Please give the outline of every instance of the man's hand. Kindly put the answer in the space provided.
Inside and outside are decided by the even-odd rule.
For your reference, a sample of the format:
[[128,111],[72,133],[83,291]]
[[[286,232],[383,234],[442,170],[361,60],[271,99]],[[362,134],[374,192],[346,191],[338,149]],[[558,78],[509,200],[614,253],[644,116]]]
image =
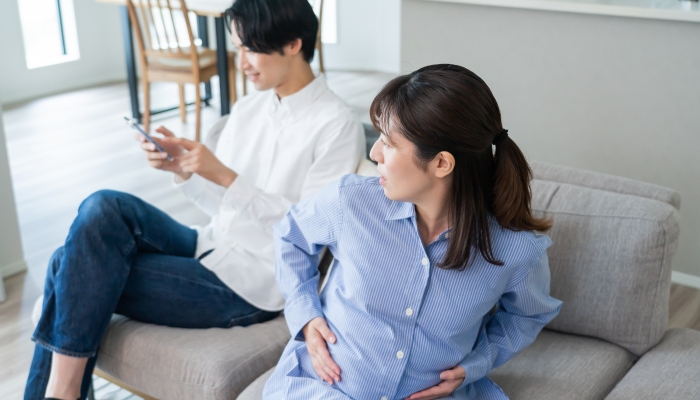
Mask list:
[[454,392],[459,387],[466,377],[466,372],[460,365],[454,368],[446,371],[444,371],[440,374],[440,378],[444,379],[437,385],[422,391],[413,394],[406,399],[410,400],[428,400],[437,399],[448,396]]
[[[153,144],[147,141],[145,137],[139,133],[134,134],[135,139],[140,142],[141,148],[146,151],[146,157],[151,167],[167,171],[173,172],[181,176],[185,180],[189,179],[190,175],[183,172],[180,166],[179,160],[179,156],[185,153],[185,150],[182,146],[174,145],[156,137],[151,137],[167,152],[174,157],[174,161],[167,161],[167,154],[163,152],[159,152]],[[175,138],[174,134],[166,128],[162,126],[154,131],[160,133],[166,138]]]
[[332,343],[336,343],[336,336],[332,333],[327,324],[325,319],[321,317],[316,317],[306,324],[302,331],[304,335],[308,352],[311,357],[314,370],[321,379],[330,384],[340,381],[340,369],[337,364],[333,361],[327,348],[326,342]]
[[222,186],[228,188],[238,176],[235,172],[224,165],[207,147],[200,143],[181,138],[165,137],[160,142],[170,147],[179,147],[184,148],[188,152],[175,158],[184,174],[191,174],[195,173],[210,181]]

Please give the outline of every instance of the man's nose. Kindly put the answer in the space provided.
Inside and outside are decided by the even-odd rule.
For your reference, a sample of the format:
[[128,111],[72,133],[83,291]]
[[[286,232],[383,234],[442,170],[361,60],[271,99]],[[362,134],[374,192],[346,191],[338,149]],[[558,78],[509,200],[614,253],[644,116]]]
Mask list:
[[250,66],[247,59],[246,51],[244,50],[239,50],[238,59],[238,69],[242,71],[246,69]]

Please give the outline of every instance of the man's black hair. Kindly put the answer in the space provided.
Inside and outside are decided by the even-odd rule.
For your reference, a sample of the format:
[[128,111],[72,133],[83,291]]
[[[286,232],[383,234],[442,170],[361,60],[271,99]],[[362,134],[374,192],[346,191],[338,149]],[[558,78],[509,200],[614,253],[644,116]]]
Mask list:
[[268,54],[275,52],[282,54],[285,46],[297,39],[302,39],[302,52],[305,60],[310,63],[314,55],[318,26],[318,20],[308,0],[235,0],[232,6],[226,10],[227,25],[230,29],[232,21],[236,31],[244,46],[254,52]]

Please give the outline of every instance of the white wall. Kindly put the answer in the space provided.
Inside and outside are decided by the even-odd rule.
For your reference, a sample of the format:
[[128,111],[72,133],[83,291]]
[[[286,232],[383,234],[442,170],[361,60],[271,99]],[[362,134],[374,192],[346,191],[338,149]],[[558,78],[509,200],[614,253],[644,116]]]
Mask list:
[[10,173],[6,144],[2,112],[2,108],[0,105],[0,271],[2,271],[0,277],[7,276],[26,270],[26,265],[23,254],[12,184]]
[[337,0],[337,18],[338,42],[334,44],[324,44],[324,62],[328,70],[379,71],[383,72],[396,73],[400,72],[400,60],[401,0]]
[[98,3],[93,0],[74,0],[74,4],[80,54],[80,60],[30,70],[26,68],[23,39],[17,0],[0,0],[0,71],[0,97],[5,105],[68,90],[126,79],[126,75],[119,7],[113,5]]
[[422,1],[404,0],[402,7],[402,65],[405,71],[435,63],[456,63],[471,69],[488,83],[499,103],[506,129],[531,159],[618,175],[666,186],[679,191],[682,198],[680,243],[674,262],[674,270],[700,277],[700,47],[697,42],[700,32],[700,23],[679,22],[526,10]]

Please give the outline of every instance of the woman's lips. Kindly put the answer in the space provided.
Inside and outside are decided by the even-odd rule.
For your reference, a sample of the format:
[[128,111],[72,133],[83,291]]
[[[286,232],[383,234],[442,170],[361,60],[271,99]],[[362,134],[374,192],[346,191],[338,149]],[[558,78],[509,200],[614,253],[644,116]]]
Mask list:
[[386,182],[386,178],[385,178],[382,176],[381,175],[379,181],[380,185],[384,185]]
[[257,74],[247,74],[246,76],[249,81],[254,82],[259,79],[259,74],[255,73]]

